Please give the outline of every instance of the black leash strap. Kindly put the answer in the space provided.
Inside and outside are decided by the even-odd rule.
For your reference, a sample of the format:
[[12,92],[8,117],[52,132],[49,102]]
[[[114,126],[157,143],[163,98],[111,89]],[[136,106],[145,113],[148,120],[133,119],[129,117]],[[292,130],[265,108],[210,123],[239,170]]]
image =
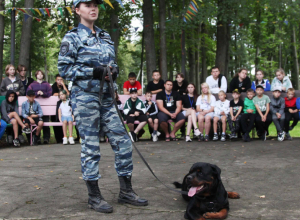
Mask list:
[[[123,120],[122,121],[122,116],[118,108],[117,103],[115,98],[115,94],[112,76],[110,67],[111,63],[106,67],[101,81],[99,95],[99,101],[101,106],[104,106],[101,102],[101,98],[103,93],[103,89],[104,83],[105,81],[108,85],[109,91],[112,98],[112,102],[108,105],[107,105],[104,107],[108,107],[114,104],[119,117],[126,132],[126,127]],[[129,138],[132,144],[140,157],[146,166],[155,178],[163,185],[170,190],[181,194],[188,195],[188,192],[184,191],[177,190],[173,188],[172,188],[164,183],[157,177],[152,169],[141,153],[132,141],[131,138]],[[106,81],[105,80],[106,73],[109,77],[109,81],[110,82]]]

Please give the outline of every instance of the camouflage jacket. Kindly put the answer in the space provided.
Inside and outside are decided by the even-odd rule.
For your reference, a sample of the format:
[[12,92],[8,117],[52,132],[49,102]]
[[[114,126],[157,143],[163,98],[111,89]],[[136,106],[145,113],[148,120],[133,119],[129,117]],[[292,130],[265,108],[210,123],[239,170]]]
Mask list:
[[[60,50],[58,58],[58,69],[59,73],[63,78],[67,80],[72,81],[74,86],[78,86],[82,89],[87,92],[99,92],[100,84],[100,80],[96,79],[93,79],[93,71],[94,67],[101,65],[106,65],[112,60],[114,64],[111,66],[117,66],[114,62],[115,56],[114,42],[112,42],[109,34],[105,31],[95,26],[94,27],[96,34],[95,36],[90,29],[83,25],[84,24],[79,23],[78,27],[71,30],[67,32],[63,39],[61,43]],[[108,93],[108,84],[104,82],[104,93]],[[117,87],[116,83],[114,83],[115,91]]]

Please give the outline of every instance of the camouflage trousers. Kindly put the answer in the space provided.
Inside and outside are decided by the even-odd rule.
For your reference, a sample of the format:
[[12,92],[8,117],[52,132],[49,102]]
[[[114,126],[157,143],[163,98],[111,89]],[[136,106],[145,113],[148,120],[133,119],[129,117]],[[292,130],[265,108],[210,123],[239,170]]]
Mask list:
[[113,100],[108,93],[103,94],[102,103],[105,106],[100,106],[98,93],[92,93],[83,91],[79,86],[72,86],[71,99],[73,112],[81,140],[81,159],[82,175],[84,180],[96,180],[100,178],[99,169],[99,163],[101,155],[100,152],[99,137],[100,129],[105,133],[108,138],[115,155],[115,166],[118,176],[122,176],[131,175],[133,167],[132,158],[132,144],[128,135],[127,131],[123,128],[121,120],[119,117],[114,105],[108,107],[104,107]]

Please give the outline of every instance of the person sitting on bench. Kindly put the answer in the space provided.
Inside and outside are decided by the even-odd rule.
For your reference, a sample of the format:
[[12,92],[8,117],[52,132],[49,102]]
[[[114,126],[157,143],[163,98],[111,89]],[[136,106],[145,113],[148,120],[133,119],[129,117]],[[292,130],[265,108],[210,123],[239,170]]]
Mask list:
[[[158,113],[158,117],[160,124],[160,125],[166,136],[166,141],[169,142],[170,140],[177,141],[179,141],[178,140],[175,135],[178,130],[179,129],[184,125],[185,121],[185,116],[181,113],[182,107],[182,101],[180,96],[178,92],[174,91],[172,91],[173,86],[173,82],[170,80],[166,80],[164,85],[165,89],[165,90],[157,94],[156,99],[157,104],[160,112]],[[175,121],[175,125],[173,130],[169,133],[168,124],[168,120],[172,120]]]

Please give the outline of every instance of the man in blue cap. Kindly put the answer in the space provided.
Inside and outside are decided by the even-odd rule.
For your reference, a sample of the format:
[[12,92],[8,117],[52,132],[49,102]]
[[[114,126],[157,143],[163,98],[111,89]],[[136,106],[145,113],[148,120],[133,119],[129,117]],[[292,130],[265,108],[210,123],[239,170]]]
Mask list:
[[[117,172],[120,183],[119,203],[127,203],[138,206],[144,206],[148,205],[148,201],[139,197],[132,189],[131,178],[133,166],[132,161],[132,144],[126,130],[121,126],[122,122],[117,113],[116,108],[112,105],[108,105],[113,101],[109,91],[108,83],[104,83],[103,94],[101,98],[102,105],[100,105],[99,95],[100,85],[100,80],[105,72],[104,70],[108,64],[113,62],[111,66],[112,77],[114,81],[118,74],[118,69],[115,63],[115,52],[114,45],[108,33],[93,24],[98,18],[98,5],[103,1],[89,0],[73,0],[74,7],[73,9],[80,20],[78,27],[68,31],[62,41],[58,61],[58,69],[61,76],[65,79],[73,82],[71,97],[72,108],[81,139],[81,159],[82,175],[87,185],[89,198],[88,203],[90,208],[94,209],[99,212],[108,213],[113,212],[113,207],[106,202],[100,192],[98,184],[98,180],[101,176],[99,172],[100,151],[99,144],[99,135],[100,129],[108,136],[110,143],[115,154],[115,168]],[[109,77],[106,75],[104,80],[109,81]],[[114,82],[114,91],[117,88]]]

